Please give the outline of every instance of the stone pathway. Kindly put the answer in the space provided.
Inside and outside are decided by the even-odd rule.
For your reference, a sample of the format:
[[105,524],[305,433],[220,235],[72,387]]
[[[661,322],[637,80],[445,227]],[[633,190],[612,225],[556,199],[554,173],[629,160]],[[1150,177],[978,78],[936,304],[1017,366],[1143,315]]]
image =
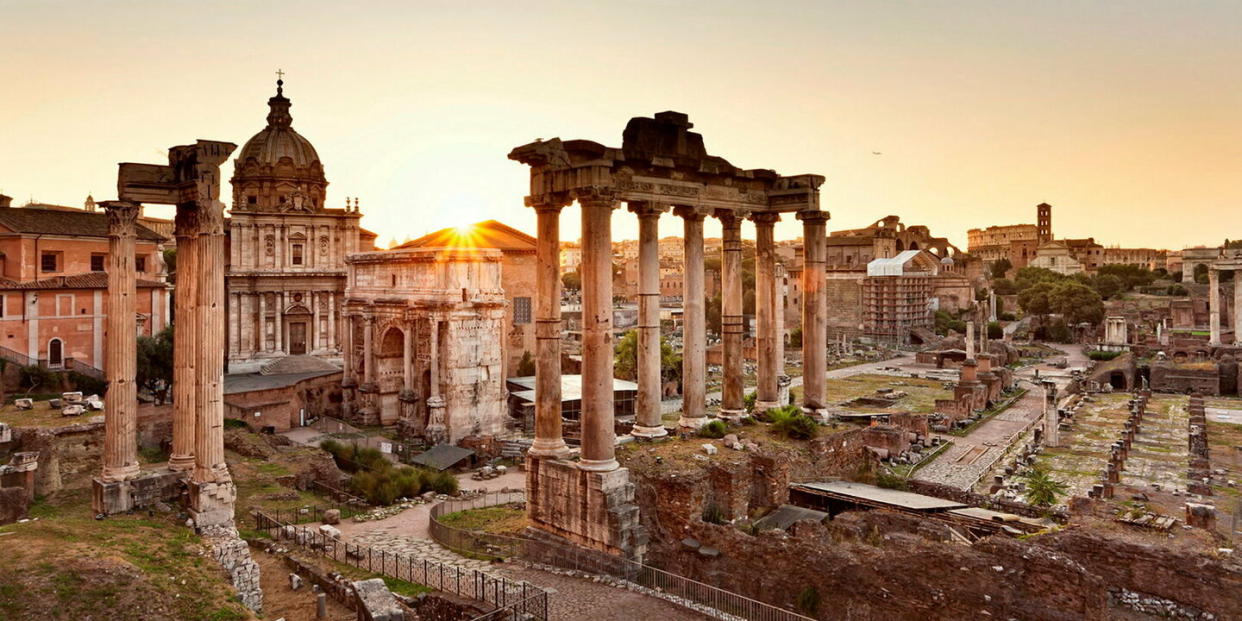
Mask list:
[[453,552],[433,541],[392,532],[396,527],[384,527],[346,538],[348,542],[364,545],[393,554],[397,554],[419,560],[427,560],[452,565],[469,570],[476,570],[496,574],[495,567],[491,562],[467,558]]
[[697,621],[711,618],[667,601],[632,591],[577,577],[561,575],[529,567],[507,564],[503,572],[508,577],[526,581],[541,587],[555,591],[549,598],[549,618],[555,621],[577,621],[581,620],[602,621]]
[[989,470],[992,465],[1008,448],[1011,442],[1034,420],[1042,416],[1042,391],[1029,389],[1025,395],[1003,412],[994,416],[977,427],[965,437],[943,436],[953,441],[953,445],[929,464],[917,472],[916,478],[968,490]]

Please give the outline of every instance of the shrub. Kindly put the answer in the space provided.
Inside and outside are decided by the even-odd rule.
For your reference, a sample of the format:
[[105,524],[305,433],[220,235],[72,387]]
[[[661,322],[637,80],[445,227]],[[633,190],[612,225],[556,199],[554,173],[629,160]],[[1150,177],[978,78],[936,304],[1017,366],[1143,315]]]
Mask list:
[[713,420],[698,428],[697,435],[704,438],[718,439],[723,438],[727,431],[727,425],[722,420]]
[[744,395],[744,407],[746,412],[750,413],[754,411],[757,400],[757,391]]
[[817,615],[821,602],[821,597],[815,586],[808,586],[798,594],[796,603],[798,608],[804,613],[811,615]]
[[70,382],[76,390],[80,391],[87,395],[94,394],[101,396],[105,395],[107,387],[107,382],[75,371],[68,371],[68,378]]
[[429,473],[427,480],[427,488],[441,494],[445,494],[449,495],[456,494],[459,488],[459,482],[450,472]]
[[37,365],[22,366],[21,372],[22,382],[32,393],[37,389],[41,389],[46,392],[57,392],[59,389],[59,379],[58,374]]
[[702,517],[703,521],[708,523],[721,525],[726,523],[723,512],[719,506],[714,503],[710,503],[705,506]]
[[224,418],[223,423],[224,429],[249,429],[249,426],[246,422],[239,419],[229,418]]
[[819,432],[819,424],[795,406],[785,406],[785,407],[769,410],[766,415],[771,422],[772,429],[790,438],[805,440],[814,438]]
[[889,489],[906,490],[909,484],[905,478],[895,474],[889,473],[881,473],[877,475],[876,486]]

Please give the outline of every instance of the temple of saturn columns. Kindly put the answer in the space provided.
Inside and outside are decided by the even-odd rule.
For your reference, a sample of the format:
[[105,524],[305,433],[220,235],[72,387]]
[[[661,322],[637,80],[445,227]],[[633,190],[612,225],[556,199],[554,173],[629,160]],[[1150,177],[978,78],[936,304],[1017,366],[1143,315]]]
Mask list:
[[[195,144],[170,148],[168,165],[121,164],[118,183],[119,200],[102,203],[109,217],[107,352],[103,470],[94,482],[93,505],[97,514],[114,514],[179,497],[182,484],[189,487],[189,512],[197,527],[232,525],[236,493],[225,461],[223,436],[224,288],[225,260],[224,218],[219,167],[236,147],[233,143],[200,140]],[[176,206],[175,233],[178,243],[177,318],[175,336],[173,433],[171,455],[166,467],[146,470],[139,469],[136,436],[136,350],[134,237],[140,203],[171,204]]]
[[[611,554],[640,559],[646,544],[627,471],[615,459],[611,253],[612,212],[623,203],[640,221],[638,399],[634,437],[651,438],[666,434],[660,412],[659,295],[657,219],[669,210],[684,223],[684,288],[683,411],[678,426],[695,429],[706,422],[706,329],[704,299],[704,220],[717,217],[723,227],[722,270],[723,394],[720,417],[743,417],[743,344],[742,223],[751,219],[757,231],[756,299],[758,362],[757,408],[776,407],[783,362],[779,357],[776,311],[778,305],[773,227],[783,214],[792,213],[803,223],[805,244],[803,327],[804,377],[822,379],[826,371],[826,300],[823,287],[828,213],[819,209],[819,188],[825,178],[817,175],[782,176],[769,169],[739,169],[722,158],[707,154],[701,134],[691,132],[687,115],[672,111],[629,120],[620,149],[585,140],[541,140],[512,149],[509,158],[530,166],[530,193],[525,203],[536,210],[538,223],[536,436],[528,457],[527,493],[529,514],[538,534],[552,543],[568,542]],[[559,214],[576,201],[582,213],[582,391],[580,452],[573,455],[561,436]],[[825,410],[824,381],[805,381],[802,407],[815,416]]]

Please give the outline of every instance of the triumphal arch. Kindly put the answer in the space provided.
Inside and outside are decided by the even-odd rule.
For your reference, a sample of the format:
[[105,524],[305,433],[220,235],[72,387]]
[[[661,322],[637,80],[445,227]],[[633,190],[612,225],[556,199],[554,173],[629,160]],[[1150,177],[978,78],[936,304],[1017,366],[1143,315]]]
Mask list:
[[[528,507],[533,524],[551,542],[565,541],[615,555],[640,559],[646,545],[627,472],[615,459],[611,248],[611,214],[624,203],[640,224],[638,399],[634,436],[652,438],[668,434],[661,419],[660,400],[658,217],[670,211],[684,222],[684,290],[683,411],[677,426],[694,429],[707,421],[705,391],[704,220],[713,216],[722,224],[722,327],[724,346],[724,383],[720,417],[743,416],[743,336],[742,223],[750,219],[756,228],[756,309],[758,358],[757,407],[776,407],[783,362],[778,358],[776,258],[773,228],[783,214],[793,214],[803,222],[805,244],[803,346],[805,378],[823,378],[826,371],[826,301],[823,288],[827,213],[819,208],[819,188],[825,177],[809,174],[784,177],[768,169],[741,169],[708,152],[685,114],[670,111],[628,121],[620,149],[585,140],[540,140],[513,149],[508,157],[531,167],[530,190],[525,203],[536,210],[538,224],[536,437],[528,458]],[[559,214],[576,201],[582,211],[582,364],[581,449],[576,455],[564,442],[561,431]],[[803,407],[814,415],[824,412],[824,381],[805,382]]]

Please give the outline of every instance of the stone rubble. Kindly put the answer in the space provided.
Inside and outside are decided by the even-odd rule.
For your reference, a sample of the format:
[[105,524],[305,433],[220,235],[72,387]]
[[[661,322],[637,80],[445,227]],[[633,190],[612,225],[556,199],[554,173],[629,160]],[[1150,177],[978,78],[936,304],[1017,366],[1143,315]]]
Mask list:
[[225,569],[238,593],[239,599],[244,606],[257,612],[262,610],[263,595],[260,584],[260,572],[258,564],[252,558],[247,543],[243,540],[235,527],[231,524],[202,527],[200,533],[205,543],[209,544],[211,556]]

